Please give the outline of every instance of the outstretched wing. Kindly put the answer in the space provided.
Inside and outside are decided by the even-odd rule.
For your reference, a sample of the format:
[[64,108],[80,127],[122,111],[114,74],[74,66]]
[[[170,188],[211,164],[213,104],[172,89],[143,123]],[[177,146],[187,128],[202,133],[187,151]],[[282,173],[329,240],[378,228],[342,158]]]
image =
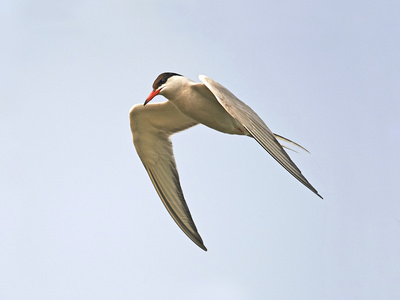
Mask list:
[[272,132],[258,115],[247,105],[240,100],[226,88],[213,80],[201,74],[199,78],[214,95],[219,102],[229,114],[245,127],[247,130],[268,153],[276,160],[291,174],[303,184],[321,198],[317,191],[307,180],[279,143]]
[[172,144],[169,137],[174,133],[181,131],[199,123],[180,112],[171,101],[167,101],[162,103],[148,104],[146,106],[140,105],[135,105],[130,112],[130,122],[134,145],[141,160],[144,165],[157,192],[169,213],[178,225],[189,238],[201,248],[206,251],[207,250],[197,230],[184,197],[180,184],[179,177],[173,153]]

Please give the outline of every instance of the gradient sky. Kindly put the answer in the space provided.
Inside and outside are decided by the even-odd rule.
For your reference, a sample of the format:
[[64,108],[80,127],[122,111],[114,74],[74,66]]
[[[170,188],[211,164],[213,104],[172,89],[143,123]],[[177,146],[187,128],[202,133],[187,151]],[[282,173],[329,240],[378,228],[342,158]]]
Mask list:
[[[0,300],[24,299],[322,299],[400,299],[400,207],[399,178],[400,158],[400,1],[170,1],[102,0],[35,1],[16,0],[0,2],[1,56],[0,127]],[[164,208],[133,147],[128,118],[129,107],[145,100],[157,75],[166,71],[178,72],[196,81],[199,74],[207,75],[225,86],[255,110],[272,130],[301,144],[312,153],[289,153],[303,173],[325,199],[320,199],[298,182],[251,139],[223,134],[200,125],[173,137],[175,155],[185,196],[198,229],[209,251],[203,252],[183,234]]]

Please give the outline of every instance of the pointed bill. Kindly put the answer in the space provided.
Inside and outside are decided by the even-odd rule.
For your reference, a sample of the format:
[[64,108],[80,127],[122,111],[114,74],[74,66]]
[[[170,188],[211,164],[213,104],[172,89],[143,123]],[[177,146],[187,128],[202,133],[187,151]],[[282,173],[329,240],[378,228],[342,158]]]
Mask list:
[[156,89],[158,90],[153,90],[150,94],[145,101],[143,105],[144,105],[144,106],[156,96],[160,93],[161,89]]

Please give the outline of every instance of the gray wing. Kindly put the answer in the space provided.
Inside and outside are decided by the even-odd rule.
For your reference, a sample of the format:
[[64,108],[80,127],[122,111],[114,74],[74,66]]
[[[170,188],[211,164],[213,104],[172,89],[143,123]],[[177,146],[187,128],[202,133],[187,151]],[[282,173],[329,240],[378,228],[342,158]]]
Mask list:
[[226,88],[213,80],[201,74],[199,78],[214,95],[219,102],[229,114],[245,127],[247,130],[266,151],[286,169],[291,174],[303,184],[321,198],[317,191],[307,180],[279,143],[272,132],[258,115],[247,105],[240,100]]
[[142,161],[158,194],[169,213],[177,224],[189,238],[203,250],[207,251],[199,234],[192,218],[184,197],[180,183],[172,148],[172,144],[169,137],[174,133],[188,128],[197,124],[197,122],[180,112],[170,100],[162,103],[148,104],[146,106],[140,105],[135,105],[130,112],[130,121],[134,144],[138,154]]

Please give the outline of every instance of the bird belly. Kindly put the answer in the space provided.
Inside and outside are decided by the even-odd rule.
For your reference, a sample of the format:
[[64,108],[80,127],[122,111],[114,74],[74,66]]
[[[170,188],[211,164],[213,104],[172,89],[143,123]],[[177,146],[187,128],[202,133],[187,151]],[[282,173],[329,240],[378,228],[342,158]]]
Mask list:
[[173,99],[173,103],[185,114],[198,122],[211,128],[224,133],[242,135],[249,135],[248,131],[235,119],[225,110],[211,92],[207,89],[209,95],[201,93],[193,93],[190,95],[182,95],[182,101],[178,98]]

